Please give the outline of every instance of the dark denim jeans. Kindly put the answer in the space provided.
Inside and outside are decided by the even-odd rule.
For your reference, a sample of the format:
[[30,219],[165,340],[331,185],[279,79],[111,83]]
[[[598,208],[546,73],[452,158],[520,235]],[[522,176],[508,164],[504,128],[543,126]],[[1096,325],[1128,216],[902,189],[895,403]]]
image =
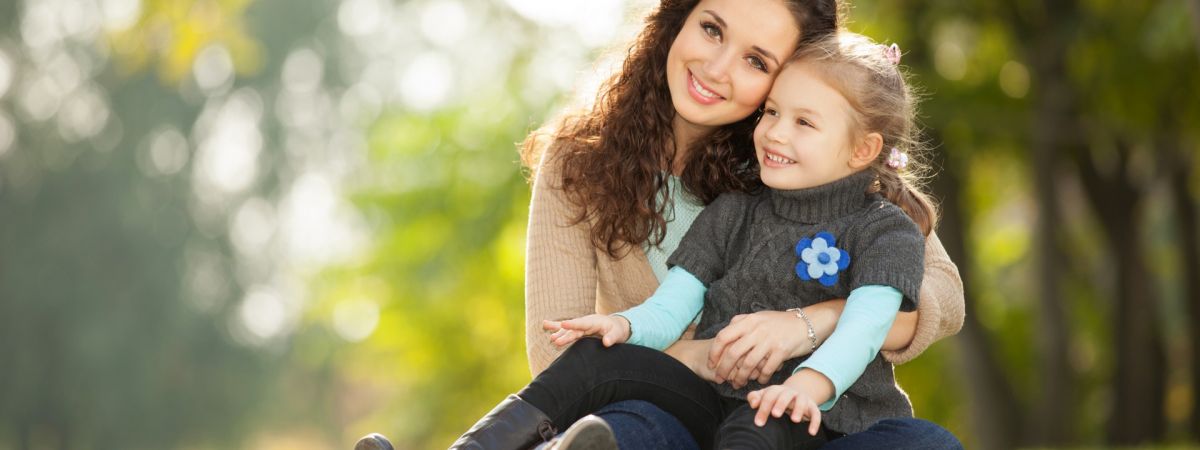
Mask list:
[[[660,450],[665,449],[700,450],[687,430],[677,419],[647,401],[631,400],[612,404],[595,413],[606,421],[613,429],[621,450]],[[885,448],[899,450],[960,450],[964,448],[960,441],[946,429],[930,421],[914,418],[896,418],[881,420],[864,431],[833,440],[821,448],[832,450],[871,449]]]

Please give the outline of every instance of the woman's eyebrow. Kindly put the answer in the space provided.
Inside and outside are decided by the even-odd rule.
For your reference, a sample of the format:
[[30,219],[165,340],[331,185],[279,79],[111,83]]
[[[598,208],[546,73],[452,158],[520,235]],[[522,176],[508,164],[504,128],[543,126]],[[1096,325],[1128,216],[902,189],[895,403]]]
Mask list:
[[[761,54],[774,62],[777,67],[779,64],[778,59],[770,52],[758,46],[752,46],[753,50]],[[728,28],[726,22],[715,12],[711,10],[704,10],[703,12],[708,14],[723,28]]]

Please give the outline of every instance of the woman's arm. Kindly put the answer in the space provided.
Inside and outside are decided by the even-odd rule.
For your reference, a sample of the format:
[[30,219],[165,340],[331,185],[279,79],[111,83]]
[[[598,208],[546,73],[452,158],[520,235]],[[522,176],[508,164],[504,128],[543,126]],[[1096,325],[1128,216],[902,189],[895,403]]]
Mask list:
[[[597,277],[595,257],[587,222],[571,224],[576,209],[566,198],[561,188],[558,173],[553,164],[543,161],[534,181],[527,235],[525,274],[525,311],[527,355],[531,373],[534,377],[547,367],[562,352],[550,342],[550,335],[544,332],[542,326],[543,320],[561,320],[579,317],[594,313]],[[552,159],[548,151],[545,160]]]
[[[957,267],[950,259],[936,233],[932,233],[926,238],[924,271],[917,311],[917,316],[914,321],[910,313],[901,314],[893,327],[893,331],[906,320],[914,322],[913,334],[906,344],[896,348],[890,347],[886,344],[881,354],[892,364],[901,364],[910,361],[922,353],[933,343],[945,337],[956,334],[962,327],[965,316],[965,305],[963,285]],[[888,343],[892,343],[893,334],[889,334]]]
[[[805,331],[807,324],[790,312],[762,311],[756,313],[736,316],[731,323],[716,336],[710,348],[709,365],[713,367],[718,383],[728,379],[736,388],[752,378],[765,382],[785,360],[811,354],[812,344]],[[962,284],[956,267],[950,260],[934,232],[926,241],[924,274],[917,312],[899,313],[884,343],[881,353],[889,362],[900,364],[915,358],[937,340],[958,333],[964,319],[964,301]],[[838,322],[846,301],[840,299],[822,302],[802,309],[812,322],[819,345],[829,338]]]

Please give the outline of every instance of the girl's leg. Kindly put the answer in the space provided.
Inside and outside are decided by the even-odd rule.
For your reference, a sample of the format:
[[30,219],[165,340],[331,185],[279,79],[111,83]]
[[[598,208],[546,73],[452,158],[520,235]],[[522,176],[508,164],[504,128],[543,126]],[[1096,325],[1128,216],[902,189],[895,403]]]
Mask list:
[[757,409],[752,409],[746,401],[730,400],[741,402],[739,406],[733,407],[731,413],[718,430],[716,440],[717,448],[758,449],[818,449],[828,441],[824,427],[815,437],[808,434],[809,422],[794,423],[786,416],[779,418],[770,417],[764,426],[760,427],[753,422]]
[[669,355],[655,350],[638,346],[620,344],[606,349],[597,339],[584,339],[577,342],[518,394],[520,398],[544,412],[558,429],[564,429],[584,415],[597,411],[610,404],[627,400],[642,400],[652,403],[668,414],[677,418],[703,448],[711,448],[713,431],[723,418],[721,399],[711,386]]
[[960,450],[964,448],[960,441],[946,429],[930,421],[914,418],[895,418],[880,420],[862,432],[848,435],[831,441],[824,449],[840,450],[886,448],[898,450],[922,449],[941,450]]

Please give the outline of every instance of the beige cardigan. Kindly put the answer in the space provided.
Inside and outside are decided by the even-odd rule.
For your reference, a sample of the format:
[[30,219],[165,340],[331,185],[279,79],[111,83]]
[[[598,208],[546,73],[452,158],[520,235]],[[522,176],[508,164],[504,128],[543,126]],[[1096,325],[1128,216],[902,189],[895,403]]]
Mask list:
[[[525,277],[526,335],[527,354],[531,372],[535,376],[547,367],[561,352],[549,340],[541,327],[542,320],[560,320],[595,313],[609,314],[636,306],[653,294],[659,284],[641,247],[630,249],[622,258],[614,259],[592,244],[588,222],[570,225],[578,209],[564,197],[558,173],[551,165],[544,165],[535,175],[528,226]],[[957,269],[934,232],[927,240],[924,275],[918,305],[919,316],[916,333],[910,346],[897,352],[883,351],[885,358],[896,364],[907,362],[921,353],[935,341],[958,332],[964,320],[964,293]]]

